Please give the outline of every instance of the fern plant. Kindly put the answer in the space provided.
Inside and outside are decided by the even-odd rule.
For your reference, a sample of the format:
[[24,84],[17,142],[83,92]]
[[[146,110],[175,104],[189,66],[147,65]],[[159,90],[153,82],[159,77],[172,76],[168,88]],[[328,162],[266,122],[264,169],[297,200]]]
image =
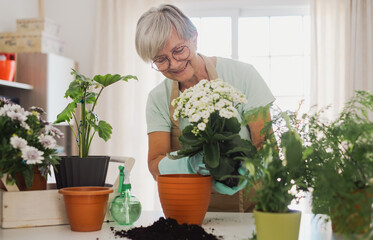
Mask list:
[[312,199],[313,212],[316,214],[327,214],[332,220],[333,231],[345,233],[372,233],[372,228],[368,227],[371,221],[373,196],[373,95],[365,91],[356,91],[355,95],[345,105],[344,109],[334,121],[328,122],[322,120],[325,109],[318,112],[312,115],[305,115],[303,118],[306,123],[304,126],[304,138],[308,143],[306,158],[310,165],[310,172],[312,173],[311,184],[313,188]]

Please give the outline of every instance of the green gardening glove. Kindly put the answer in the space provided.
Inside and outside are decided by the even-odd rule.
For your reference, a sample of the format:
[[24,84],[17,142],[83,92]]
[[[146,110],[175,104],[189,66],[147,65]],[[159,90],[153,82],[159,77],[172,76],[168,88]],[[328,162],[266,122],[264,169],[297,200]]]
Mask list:
[[[209,175],[209,171],[207,174],[203,174],[198,171],[201,164],[203,164],[203,155],[202,153],[198,153],[194,155],[189,157],[185,157],[178,159],[174,160],[167,157],[167,156],[162,159],[159,163],[158,167],[160,174],[194,174],[199,173],[203,175]],[[175,152],[171,152],[170,155],[174,155],[177,153]]]

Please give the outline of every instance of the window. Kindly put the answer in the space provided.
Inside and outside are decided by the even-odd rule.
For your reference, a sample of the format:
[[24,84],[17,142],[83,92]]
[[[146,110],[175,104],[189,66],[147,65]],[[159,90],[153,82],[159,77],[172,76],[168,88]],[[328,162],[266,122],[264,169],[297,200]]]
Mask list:
[[198,51],[208,56],[220,56],[239,60],[251,64],[257,69],[268,85],[276,98],[275,105],[279,106],[282,110],[296,110],[301,100],[305,100],[302,106],[302,110],[309,109],[310,69],[310,18],[304,8],[286,8],[282,7],[279,11],[274,11],[273,8],[258,7],[255,9],[246,9],[236,6],[236,9],[231,9],[224,11],[225,6],[223,5],[220,10],[208,10],[190,11],[192,21],[196,26],[199,34],[198,39]]

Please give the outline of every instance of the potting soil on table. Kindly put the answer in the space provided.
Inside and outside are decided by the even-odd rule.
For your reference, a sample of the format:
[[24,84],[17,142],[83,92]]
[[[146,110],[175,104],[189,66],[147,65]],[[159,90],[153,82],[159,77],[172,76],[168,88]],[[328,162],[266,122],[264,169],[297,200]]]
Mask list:
[[166,219],[162,217],[152,225],[147,227],[137,227],[126,231],[124,230],[115,230],[113,226],[111,229],[114,232],[115,238],[128,238],[134,240],[198,240],[202,239],[211,240],[218,240],[223,238],[220,236],[218,237],[212,234],[206,232],[201,226],[197,225],[191,225],[185,224],[179,225],[175,219],[169,218]]

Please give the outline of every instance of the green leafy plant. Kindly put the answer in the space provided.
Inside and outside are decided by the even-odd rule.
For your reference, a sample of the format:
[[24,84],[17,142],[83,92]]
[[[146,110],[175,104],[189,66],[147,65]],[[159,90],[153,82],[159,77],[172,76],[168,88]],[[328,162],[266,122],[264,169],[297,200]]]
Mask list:
[[173,103],[177,107],[174,114],[175,118],[183,117],[189,119],[190,124],[182,130],[182,134],[179,138],[182,148],[177,153],[178,157],[192,156],[200,152],[204,153],[203,162],[206,168],[216,181],[219,181],[230,187],[237,186],[239,178],[233,177],[227,177],[223,179],[224,176],[231,175],[236,176],[240,175],[239,170],[241,166],[240,157],[249,156],[256,152],[256,147],[249,141],[240,137],[241,124],[238,119],[237,105],[246,101],[245,97],[240,92],[219,79],[210,81],[202,80],[196,85],[186,90]]
[[312,173],[311,184],[313,188],[312,199],[313,212],[316,214],[325,214],[331,217],[334,231],[345,233],[358,233],[367,232],[368,235],[373,230],[369,227],[372,211],[371,207],[373,200],[373,140],[373,95],[365,91],[357,91],[351,100],[346,103],[344,109],[334,121],[325,121],[324,113],[325,109],[311,115],[304,115],[304,138],[308,143],[306,158],[310,165],[310,172]]
[[[129,79],[137,79],[137,77],[130,75],[122,76],[118,74],[113,75],[109,74],[104,76],[100,75],[95,76],[91,79],[73,70],[71,74],[75,76],[75,79],[70,83],[69,87],[65,93],[65,98],[69,98],[72,100],[63,111],[59,114],[55,123],[67,122],[70,126],[76,139],[79,151],[79,157],[87,157],[89,153],[89,149],[93,138],[97,131],[99,137],[106,141],[111,138],[112,128],[110,124],[98,118],[97,114],[93,113],[99,98],[103,90],[107,87],[117,82],[122,81],[128,82]],[[76,111],[77,109],[80,114],[80,119]],[[75,124],[71,124],[71,120],[73,120]]]
[[[254,156],[240,158],[245,162],[245,166],[248,171],[243,178],[247,180],[247,189],[254,187],[256,195],[251,199],[259,204],[256,205],[256,210],[264,212],[281,213],[285,213],[289,211],[288,207],[293,199],[297,198],[296,194],[300,190],[307,191],[308,181],[307,164],[303,156],[304,146],[298,130],[297,113],[285,112],[273,109],[272,120],[267,122],[262,132],[265,138],[262,146]],[[261,107],[255,109],[245,114],[256,116],[259,114],[266,116],[270,108]]]
[[56,139],[64,136],[59,130],[43,120],[42,115],[46,113],[40,108],[36,107],[32,107],[27,111],[19,105],[15,104],[4,98],[0,98],[0,177],[3,177],[3,174],[7,174],[6,183],[12,185],[16,182],[17,174],[23,175],[25,180],[26,185],[29,189],[33,183],[34,173],[33,168],[37,167],[43,177],[47,178],[48,173],[50,173],[50,166],[54,166],[58,164],[57,147]]

